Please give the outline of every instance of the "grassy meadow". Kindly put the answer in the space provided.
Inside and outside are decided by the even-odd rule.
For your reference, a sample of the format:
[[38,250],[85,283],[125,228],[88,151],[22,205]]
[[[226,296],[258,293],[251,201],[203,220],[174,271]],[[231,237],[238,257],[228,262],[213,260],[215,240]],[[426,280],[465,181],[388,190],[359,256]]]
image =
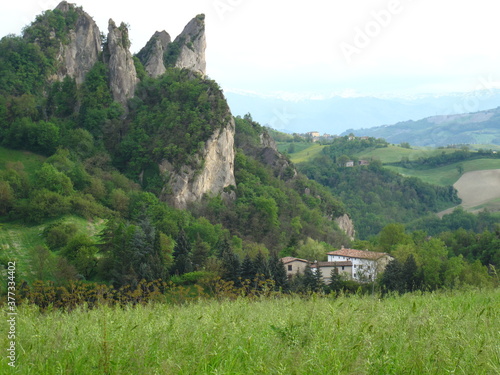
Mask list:
[[[492,290],[459,291],[393,296],[382,299],[370,296],[311,297],[306,299],[297,297],[225,300],[202,300],[183,305],[159,304],[125,308],[101,307],[92,311],[76,310],[70,313],[55,311],[40,313],[34,306],[20,306],[17,324],[17,368],[9,368],[5,359],[1,361],[0,373],[31,374],[300,374],[500,374],[500,289]],[[2,324],[0,330],[5,348],[7,324]]]
[[75,225],[79,232],[94,236],[98,234],[104,227],[104,222],[92,222],[77,216],[66,216],[61,218],[51,220],[39,225],[28,225],[21,223],[0,223],[0,255],[3,260],[8,261],[16,261],[16,272],[19,280],[26,280],[30,282],[36,280],[37,276],[32,262],[35,257],[32,252],[35,247],[45,245],[43,234],[44,229],[50,224],[62,222]]
[[[294,143],[295,152],[289,154],[291,161],[296,164],[303,163],[311,160],[318,156],[321,152],[325,146],[317,143],[310,143],[304,142],[302,143]],[[278,143],[278,150],[281,152],[287,152],[290,145],[290,143]]]

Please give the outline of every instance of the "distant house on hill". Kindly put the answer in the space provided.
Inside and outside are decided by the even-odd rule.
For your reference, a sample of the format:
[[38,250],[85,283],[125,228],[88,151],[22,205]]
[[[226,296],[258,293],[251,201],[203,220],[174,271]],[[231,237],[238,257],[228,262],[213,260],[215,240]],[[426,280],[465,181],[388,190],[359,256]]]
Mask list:
[[339,250],[328,253],[328,262],[343,262],[348,261],[352,262],[352,279],[359,281],[371,281],[375,280],[378,274],[384,271],[389,261],[393,259],[389,254],[385,253],[366,251],[351,249],[342,248]]
[[290,278],[295,275],[299,273],[304,274],[305,269],[307,265],[309,262],[306,260],[298,258],[290,257],[285,257],[280,259],[283,263],[285,267],[287,273],[287,277]]
[[363,166],[370,165],[370,161],[366,160],[359,160],[358,165]]
[[314,273],[320,271],[323,281],[328,285],[331,281],[331,276],[333,272],[342,276],[346,279],[352,279],[352,269],[353,265],[351,261],[344,261],[340,262],[316,262],[310,266]]
[[316,131],[311,131],[313,132],[307,132],[306,135],[311,137],[314,138],[320,137],[320,133]]
[[355,162],[352,160],[350,160],[345,163],[345,167],[354,167]]

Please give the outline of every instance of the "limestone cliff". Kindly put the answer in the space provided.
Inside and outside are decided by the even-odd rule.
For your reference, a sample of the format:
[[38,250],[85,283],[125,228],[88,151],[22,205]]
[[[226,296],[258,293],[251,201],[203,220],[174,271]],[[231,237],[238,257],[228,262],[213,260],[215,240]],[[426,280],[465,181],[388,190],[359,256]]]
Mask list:
[[165,54],[167,47],[171,42],[171,36],[165,31],[158,32],[158,30],[137,55],[137,56],[144,66],[145,70],[151,77],[156,78],[165,72],[164,54]]
[[100,31],[93,19],[85,12],[80,8],[78,8],[73,4],[63,1],[54,9],[64,13],[73,12],[77,12],[77,17],[74,28],[69,31],[68,42],[64,44],[61,42],[60,52],[57,58],[59,66],[56,76],[56,80],[61,80],[66,76],[74,77],[78,85],[82,83],[86,74],[93,66],[97,62],[99,53],[101,49]]
[[134,96],[136,86],[138,82],[137,74],[132,56],[129,50],[130,44],[128,36],[128,29],[123,22],[118,28],[114,21],[110,18],[108,28],[108,35],[105,54],[109,69],[109,79],[110,87],[114,100],[121,103],[126,107],[127,100]]
[[343,230],[346,234],[352,240],[354,240],[355,236],[355,231],[354,224],[348,214],[344,214],[344,215],[339,217],[334,220],[341,230]]
[[234,143],[235,125],[234,120],[232,116],[227,125],[221,129],[217,129],[206,143],[203,151],[198,157],[203,161],[201,170],[195,170],[186,166],[182,168],[180,172],[176,172],[173,167],[169,162],[165,161],[161,163],[160,168],[161,174],[170,173],[169,187],[171,191],[167,193],[165,190],[162,199],[169,201],[178,208],[184,208],[190,203],[200,200],[204,194],[213,195],[221,194],[225,188],[231,185],[235,186],[234,167]]
[[186,26],[182,32],[167,49],[167,56],[171,56],[174,61],[170,61],[166,63],[174,63],[174,67],[189,69],[199,73],[204,77],[206,74],[206,68],[205,51],[206,47],[205,26],[204,20],[205,16],[201,14],[192,19]]

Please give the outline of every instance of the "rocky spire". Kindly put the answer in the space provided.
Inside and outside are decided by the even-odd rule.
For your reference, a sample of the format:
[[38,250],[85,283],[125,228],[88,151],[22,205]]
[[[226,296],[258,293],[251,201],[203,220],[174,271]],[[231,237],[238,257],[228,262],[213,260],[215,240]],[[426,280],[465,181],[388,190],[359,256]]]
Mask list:
[[165,31],[158,32],[158,30],[150,39],[146,45],[137,55],[137,56],[143,64],[146,71],[151,77],[155,78],[164,73],[166,69],[164,62],[164,54],[168,46],[171,42],[171,36]]
[[170,45],[167,51],[167,55],[173,56],[177,55],[175,61],[174,66],[180,68],[186,68],[199,73],[204,77],[206,74],[206,65],[205,54],[206,44],[204,14],[200,14],[191,20],[185,27],[182,33],[174,41],[177,50],[172,52],[170,49],[173,45]]
[[74,78],[79,85],[83,82],[86,74],[93,66],[97,62],[99,53],[101,49],[100,31],[93,19],[79,7],[66,1],[62,1],[55,9],[65,13],[72,11],[76,12],[78,16],[75,23],[75,27],[69,31],[69,43],[61,45],[60,53],[58,59],[60,62],[60,66],[56,74],[58,80],[62,80],[66,75]]
[[110,85],[114,100],[121,103],[126,107],[127,100],[134,96],[135,89],[138,82],[137,74],[132,56],[129,50],[130,44],[127,26],[122,22],[118,28],[114,21],[110,18],[108,27],[107,50],[106,59],[108,64]]

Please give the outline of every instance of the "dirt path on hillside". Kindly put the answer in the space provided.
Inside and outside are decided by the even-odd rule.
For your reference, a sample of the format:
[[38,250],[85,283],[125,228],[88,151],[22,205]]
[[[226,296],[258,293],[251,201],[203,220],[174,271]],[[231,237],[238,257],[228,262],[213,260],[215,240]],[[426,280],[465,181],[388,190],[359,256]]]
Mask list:
[[[458,196],[462,199],[462,207],[467,210],[484,204],[494,199],[500,198],[500,169],[490,170],[474,171],[463,174],[459,180],[454,185],[458,192]],[[438,214],[441,218],[445,214],[453,212],[454,207]]]

